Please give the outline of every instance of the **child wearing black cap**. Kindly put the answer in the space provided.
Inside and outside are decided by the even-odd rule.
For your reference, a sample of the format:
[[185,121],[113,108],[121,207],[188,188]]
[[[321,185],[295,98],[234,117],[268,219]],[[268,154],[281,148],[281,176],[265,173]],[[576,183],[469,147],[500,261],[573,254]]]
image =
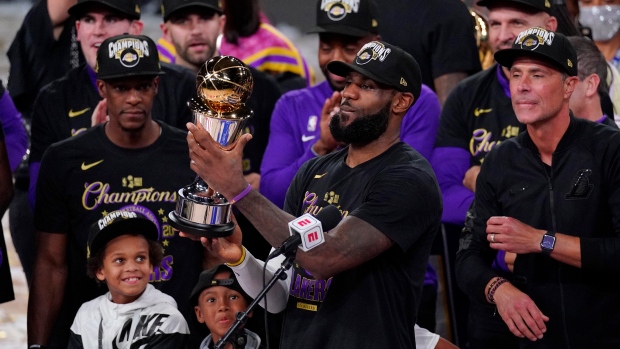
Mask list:
[[155,224],[141,213],[120,210],[111,212],[91,226],[88,239],[87,274],[99,282],[107,284],[109,292],[82,305],[77,314],[71,328],[71,336],[68,348],[127,348],[134,347],[165,348],[180,348],[185,347],[189,331],[186,321],[179,311],[173,298],[156,289],[148,283],[153,268],[161,263],[163,252],[161,245],[158,241],[158,230]]
[[[194,308],[198,321],[206,324],[211,334],[206,337],[200,345],[200,349],[214,348],[214,344],[218,342],[235,322],[237,313],[246,310],[251,299],[243,290],[237,280],[233,271],[226,264],[221,264],[211,269],[202,272],[197,283],[190,296],[190,303],[195,305]],[[246,329],[243,329],[243,334],[245,338],[245,349],[255,349],[260,348],[261,340],[258,335]],[[224,349],[233,349],[233,344],[228,342]],[[247,316],[251,317],[251,313]]]

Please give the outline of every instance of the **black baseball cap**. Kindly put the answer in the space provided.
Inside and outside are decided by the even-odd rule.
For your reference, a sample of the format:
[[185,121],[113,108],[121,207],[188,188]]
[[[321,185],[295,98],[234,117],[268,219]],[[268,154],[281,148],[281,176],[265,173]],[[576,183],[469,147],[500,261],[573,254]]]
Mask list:
[[419,65],[411,55],[400,48],[382,41],[371,41],[363,46],[358,53],[353,63],[349,64],[339,61],[333,61],[328,63],[327,67],[328,71],[339,76],[345,76],[351,71],[355,71],[375,81],[392,87],[399,91],[412,93],[417,101],[421,91],[421,74]]
[[569,40],[563,34],[549,31],[539,27],[534,27],[521,32],[517,37],[511,48],[501,50],[495,53],[494,58],[501,65],[510,68],[517,57],[526,56],[530,56],[544,59],[551,62],[561,70],[567,73],[571,76],[577,76],[578,72],[578,67],[577,54]]
[[503,4],[511,4],[525,7],[544,12],[551,13],[551,4],[552,0],[481,0],[476,3],[479,6],[483,6],[488,8],[494,5]]
[[134,35],[124,34],[108,38],[103,41],[100,46],[97,53],[97,63],[95,71],[97,72],[97,78],[103,80],[133,76],[152,76],[164,74],[161,70],[157,49],[153,40],[146,36],[142,35]]
[[104,5],[132,19],[140,19],[141,12],[139,0],[78,0],[76,4],[69,8],[68,12],[75,18],[79,19],[96,5]]
[[221,14],[223,13],[222,0],[163,0],[162,3],[161,10],[164,22],[166,22],[174,12],[182,9],[194,6],[195,7],[203,7],[211,9]]
[[[198,305],[198,298],[203,290],[215,286],[223,286],[234,290],[240,293],[245,298],[247,302],[251,302],[252,298],[243,290],[237,280],[234,272],[231,268],[224,264],[220,264],[208,270],[201,272],[198,282],[194,287],[190,295],[190,304],[194,305]],[[221,271],[227,271],[230,273],[230,277],[225,279],[214,279],[215,275]]]
[[137,212],[121,210],[111,212],[91,225],[87,243],[87,258],[96,255],[99,251],[105,247],[107,243],[117,237],[127,234],[136,234],[143,235],[146,239],[156,241],[158,240],[158,229],[156,225],[144,215]]
[[354,1],[348,0],[319,0],[317,4],[317,26],[308,33],[327,33],[340,34],[358,37],[363,37],[372,34],[378,34],[379,27],[378,16],[378,8],[374,0],[358,0]]

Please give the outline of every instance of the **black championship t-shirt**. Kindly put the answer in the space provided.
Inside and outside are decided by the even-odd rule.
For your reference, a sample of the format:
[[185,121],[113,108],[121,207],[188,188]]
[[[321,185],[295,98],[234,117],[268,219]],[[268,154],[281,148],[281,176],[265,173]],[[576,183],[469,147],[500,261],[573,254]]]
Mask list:
[[[51,83],[42,90],[34,105],[32,128],[32,142],[30,158],[30,162],[40,162],[45,150],[52,144],[78,134],[91,127],[91,116],[101,98],[96,88],[91,81],[86,64],[70,71],[63,77]],[[157,94],[153,102],[152,113],[153,120],[159,120],[186,131],[186,123],[192,121],[192,115],[190,110],[187,106],[187,101],[196,95],[195,76],[192,72],[183,67],[161,63],[162,69],[166,74],[160,76],[160,81]]]
[[168,213],[176,208],[177,191],[194,180],[195,174],[189,167],[190,162],[185,132],[160,123],[163,132],[154,144],[142,149],[123,149],[111,143],[105,135],[105,124],[94,127],[77,136],[51,146],[42,161],[37,190],[37,199],[35,209],[35,228],[42,232],[68,234],[67,261],[69,272],[66,284],[64,302],[52,336],[65,340],[69,333],[69,328],[80,305],[106,292],[105,286],[99,286],[86,275],[87,238],[90,225],[109,212],[121,209],[137,211],[149,217],[159,227],[159,238],[165,251],[161,267],[155,269],[151,276],[151,282],[155,287],[172,296],[189,323],[196,317],[187,299],[202,269],[203,249],[200,243],[178,236],[168,222]]
[[439,228],[441,215],[441,196],[432,170],[426,159],[402,141],[382,154],[354,168],[349,168],[345,163],[348,149],[310,160],[299,170],[287,193],[285,211],[297,216],[307,213],[317,214],[321,207],[332,204],[337,206],[345,217],[352,215],[372,225],[392,240],[394,244],[389,250],[359,266],[325,280],[316,280],[298,265],[294,266],[289,299],[284,321],[281,348],[415,348],[414,326],[431,245]]
[[480,165],[488,152],[495,146],[507,139],[517,136],[521,131],[525,130],[525,126],[518,121],[512,107],[511,100],[506,94],[504,88],[498,78],[498,66],[494,65],[490,68],[466,79],[459,83],[451,93],[443,107],[436,142],[436,147],[455,147],[465,149],[471,154],[471,165]]
[[457,72],[475,73],[481,70],[481,66],[474,34],[474,21],[463,2],[451,0],[390,0],[389,5],[379,6],[380,22],[379,29],[382,39],[403,49],[411,54],[421,67],[422,82],[434,90],[434,79],[445,74]]

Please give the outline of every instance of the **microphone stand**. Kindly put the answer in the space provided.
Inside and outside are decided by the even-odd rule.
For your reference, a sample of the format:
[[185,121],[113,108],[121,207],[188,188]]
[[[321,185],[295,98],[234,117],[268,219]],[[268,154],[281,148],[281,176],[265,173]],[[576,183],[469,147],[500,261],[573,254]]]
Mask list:
[[245,324],[248,318],[248,315],[255,307],[266,295],[268,291],[272,288],[279,279],[284,280],[288,277],[285,272],[292,266],[297,248],[284,252],[286,258],[267,284],[248,306],[246,311],[236,313],[236,321],[228,330],[225,334],[215,345],[214,349],[223,349],[226,343],[227,342],[231,342],[234,349],[244,349],[247,341],[242,329],[241,326]]

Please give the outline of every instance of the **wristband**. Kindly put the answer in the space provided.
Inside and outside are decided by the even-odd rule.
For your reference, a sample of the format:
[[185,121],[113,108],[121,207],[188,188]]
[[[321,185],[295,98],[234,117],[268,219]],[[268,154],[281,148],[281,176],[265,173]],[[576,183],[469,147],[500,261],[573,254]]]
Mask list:
[[246,188],[240,193],[232,199],[229,203],[231,205],[239,201],[245,197],[251,190],[252,188],[251,184],[248,184]]
[[500,277],[493,281],[489,287],[489,290],[487,296],[488,301],[492,304],[495,304],[494,298],[494,294],[498,287],[507,282],[508,282],[508,280],[504,278]]
[[226,265],[230,267],[234,267],[239,265],[242,264],[245,259],[246,255],[246,251],[245,247],[242,246],[242,254],[240,258],[237,262],[233,263],[226,263]]
[[45,346],[38,344],[32,344],[28,346],[28,349],[45,349]]

